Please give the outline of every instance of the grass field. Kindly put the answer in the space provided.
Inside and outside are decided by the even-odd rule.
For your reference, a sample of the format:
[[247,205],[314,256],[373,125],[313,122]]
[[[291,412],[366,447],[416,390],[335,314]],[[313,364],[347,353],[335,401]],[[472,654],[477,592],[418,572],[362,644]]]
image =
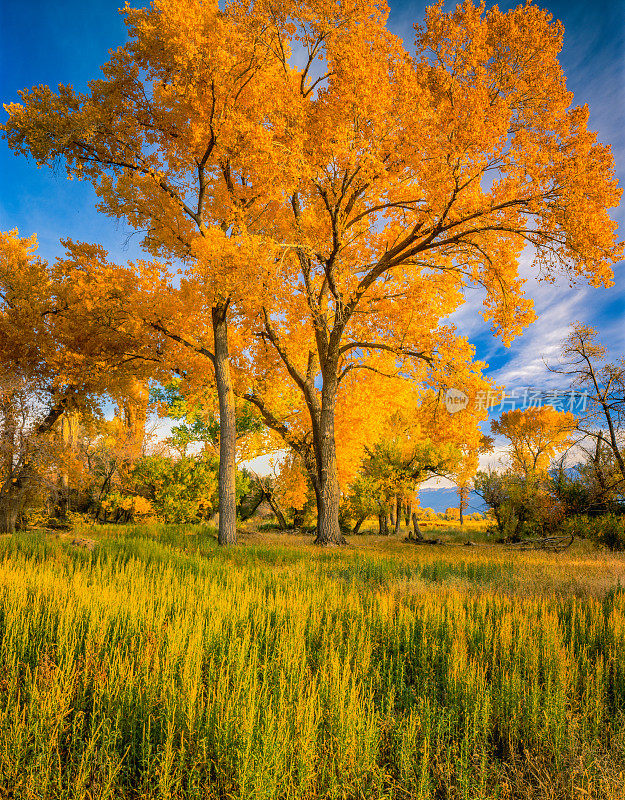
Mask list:
[[93,552],[71,544],[71,538],[32,533],[0,539],[0,797],[21,800],[56,798],[243,798],[251,800],[311,798],[416,798],[480,800],[499,798],[625,798],[625,591],[625,559],[577,545],[563,554],[519,553],[498,545],[459,546],[416,547],[393,537],[353,536],[349,548],[318,551],[306,536],[243,534],[241,546],[218,551],[211,529],[163,528],[98,528]]

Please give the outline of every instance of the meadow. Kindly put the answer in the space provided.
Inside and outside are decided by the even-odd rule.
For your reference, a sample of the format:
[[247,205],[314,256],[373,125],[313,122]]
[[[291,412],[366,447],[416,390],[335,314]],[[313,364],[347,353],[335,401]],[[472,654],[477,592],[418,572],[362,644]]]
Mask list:
[[352,536],[348,548],[319,550],[304,536],[251,532],[233,549],[218,549],[212,528],[103,526],[97,529],[93,550],[71,544],[71,538],[34,531],[0,539],[0,798],[20,800],[240,799],[487,800],[625,797],[625,591],[625,557],[590,550],[583,542],[560,554],[522,552],[487,543],[465,548],[451,537],[444,547],[413,546],[395,537]]

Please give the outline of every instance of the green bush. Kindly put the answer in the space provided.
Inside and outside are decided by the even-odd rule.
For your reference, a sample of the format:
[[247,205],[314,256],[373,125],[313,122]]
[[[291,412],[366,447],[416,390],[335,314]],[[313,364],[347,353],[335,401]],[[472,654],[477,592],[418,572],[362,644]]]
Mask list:
[[579,539],[585,539],[591,536],[593,524],[587,515],[577,514],[563,518],[558,534],[569,536],[572,535]]
[[176,460],[159,456],[151,456],[139,460],[134,467],[132,476],[135,483],[137,494],[144,496],[150,501],[159,519],[169,523],[195,523],[208,520],[218,508],[217,482],[218,464],[216,459],[201,457],[185,456]]
[[625,550],[625,518],[613,514],[607,514],[593,520],[590,529],[591,536],[597,545],[606,547],[613,551],[620,551]]

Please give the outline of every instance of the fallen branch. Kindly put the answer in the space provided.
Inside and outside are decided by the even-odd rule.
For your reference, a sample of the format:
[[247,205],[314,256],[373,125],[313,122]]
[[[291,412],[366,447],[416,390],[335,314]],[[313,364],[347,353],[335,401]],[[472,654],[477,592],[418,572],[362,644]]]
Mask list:
[[516,543],[510,545],[520,550],[544,550],[550,552],[561,552],[569,548],[572,544],[574,540],[574,535],[569,536],[554,537],[543,537],[536,539],[529,539]]

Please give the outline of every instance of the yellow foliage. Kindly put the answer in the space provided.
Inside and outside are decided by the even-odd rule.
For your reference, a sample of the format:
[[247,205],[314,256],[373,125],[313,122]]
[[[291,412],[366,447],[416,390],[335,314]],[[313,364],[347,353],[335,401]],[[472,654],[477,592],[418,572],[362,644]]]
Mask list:
[[513,469],[529,477],[537,476],[545,472],[554,456],[568,448],[573,442],[572,433],[576,427],[576,418],[572,413],[556,411],[551,405],[538,408],[530,408],[524,411],[514,410],[503,413],[499,419],[490,423],[492,431],[507,438],[510,443],[510,454]]
[[[408,376],[419,385],[465,387],[470,397],[481,380],[471,347],[445,319],[463,304],[468,287],[484,288],[484,316],[507,346],[536,316],[519,273],[519,259],[528,242],[534,250],[534,273],[550,281],[558,271],[596,286],[608,286],[623,250],[608,212],[620,199],[611,153],[588,128],[588,108],[574,107],[558,59],[563,31],[547,12],[530,3],[505,11],[467,0],[447,13],[440,2],[428,9],[410,52],[386,28],[388,8],[375,0],[217,5],[197,0],[159,0],[152,7],[124,10],[128,42],[113,52],[100,78],[82,95],[69,86],[40,86],[20,92],[20,102],[8,104],[4,134],[11,148],[50,166],[63,158],[69,175],[93,182],[105,212],[145,232],[143,247],[163,264],[139,263],[126,271],[109,264],[97,247],[74,245],[72,258],[91,266],[76,279],[84,309],[97,313],[102,296],[115,296],[118,319],[128,338],[157,340],[157,361],[183,371],[194,382],[206,381],[208,360],[215,364],[214,322],[218,311],[228,325],[235,391],[253,401],[267,422],[300,457],[317,460],[317,478],[337,498],[336,481],[353,475],[363,449],[351,431],[377,425],[378,391],[391,407],[395,388],[371,389],[362,372]],[[477,427],[459,415],[444,426],[458,443],[471,430],[458,480],[464,484],[477,458]],[[63,358],[65,370],[102,369],[102,355],[76,348]],[[335,405],[339,403],[336,428],[341,456],[338,469],[334,454]],[[168,270],[181,263],[179,281]]]

